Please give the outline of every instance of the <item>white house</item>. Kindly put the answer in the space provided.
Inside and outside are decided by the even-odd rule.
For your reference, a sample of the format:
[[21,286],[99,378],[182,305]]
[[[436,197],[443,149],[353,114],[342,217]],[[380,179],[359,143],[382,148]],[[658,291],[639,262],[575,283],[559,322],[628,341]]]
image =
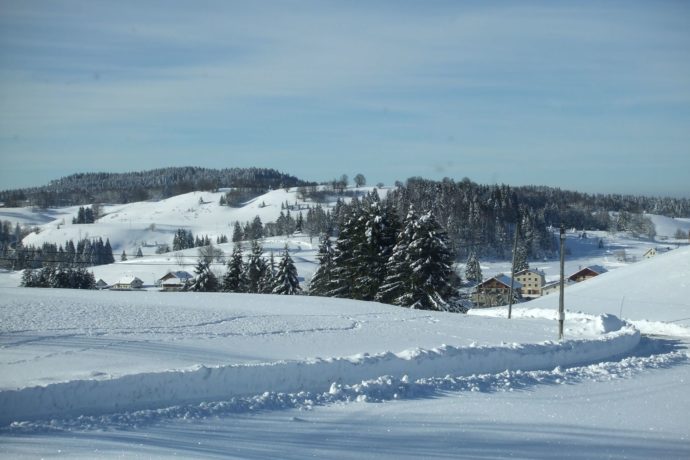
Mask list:
[[135,290],[143,288],[143,281],[137,277],[132,275],[128,275],[121,278],[110,288],[113,290]]

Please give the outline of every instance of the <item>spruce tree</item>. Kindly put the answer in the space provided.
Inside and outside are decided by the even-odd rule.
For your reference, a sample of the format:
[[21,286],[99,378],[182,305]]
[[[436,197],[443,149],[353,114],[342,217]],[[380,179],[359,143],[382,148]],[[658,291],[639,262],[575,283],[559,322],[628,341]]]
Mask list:
[[355,298],[355,286],[358,274],[361,272],[361,267],[355,255],[356,249],[360,244],[360,240],[364,238],[364,232],[361,227],[362,223],[358,215],[358,208],[351,209],[347,221],[340,227],[340,233],[336,241],[336,245],[333,260],[334,265],[330,279],[327,296],[331,297],[350,298]]
[[288,248],[286,244],[283,256],[279,262],[276,275],[275,286],[273,290],[273,294],[294,295],[301,293],[296,268],[292,259],[289,254]]
[[244,292],[244,277],[243,279],[244,267],[242,248],[238,243],[234,248],[229,261],[228,261],[226,274],[223,279],[223,291],[228,292]]
[[408,247],[411,276],[408,290],[401,298],[402,304],[416,309],[433,310],[446,310],[448,306],[448,300],[455,293],[451,283],[453,272],[452,267],[453,257],[450,251],[447,235],[430,212],[420,218],[416,223],[412,240]]
[[218,290],[218,281],[215,275],[210,269],[210,265],[201,259],[200,258],[194,271],[197,276],[191,284],[185,287],[185,290],[197,292],[214,292]]
[[480,264],[474,251],[471,251],[466,264],[465,273],[465,278],[469,281],[476,284],[481,283],[483,279],[483,277]]
[[414,227],[418,218],[415,212],[414,207],[410,206],[408,213],[404,221],[403,228],[399,234],[395,245],[391,251],[391,255],[386,264],[386,275],[376,295],[375,300],[380,302],[398,305],[405,305],[403,297],[409,289],[410,280],[412,276],[408,251],[414,235]]
[[257,240],[253,240],[252,243],[251,253],[247,262],[244,275],[246,286],[246,292],[255,293],[260,293],[260,281],[264,274],[264,272],[267,268],[265,259],[262,257],[263,253],[263,249]]
[[269,261],[265,264],[265,268],[263,272],[259,281],[259,292],[261,293],[268,294],[273,293],[276,284],[275,275],[276,270],[275,269],[276,266],[273,252],[271,251],[269,258]]
[[333,258],[334,252],[330,237],[326,233],[322,238],[318,253],[316,257],[319,261],[319,265],[312,278],[309,285],[309,295],[316,296],[326,296],[329,290],[332,271],[334,267]]
[[127,256],[125,250],[123,250],[123,251],[120,258],[121,261],[127,261]]
[[529,265],[527,259],[527,249],[524,244],[518,244],[517,251],[516,249],[515,266],[514,270],[516,274],[522,271],[529,269]]

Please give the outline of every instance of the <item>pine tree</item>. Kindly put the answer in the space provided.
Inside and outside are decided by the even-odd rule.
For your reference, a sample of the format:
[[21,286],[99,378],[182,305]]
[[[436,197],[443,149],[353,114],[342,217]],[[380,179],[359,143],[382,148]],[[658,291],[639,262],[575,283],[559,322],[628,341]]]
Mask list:
[[309,295],[316,296],[326,296],[329,290],[332,271],[334,267],[333,258],[334,252],[330,238],[327,233],[322,237],[317,256],[319,265],[310,282],[309,287]]
[[358,209],[354,208],[350,211],[348,220],[341,226],[339,235],[336,241],[336,245],[333,258],[333,268],[328,289],[327,296],[331,297],[350,298],[356,298],[354,288],[357,276],[361,269],[358,261],[355,256],[356,248],[360,245],[358,240],[364,238],[364,232],[361,227],[362,223],[358,217]]
[[529,269],[529,265],[527,259],[527,250],[524,244],[518,244],[516,252],[514,272],[517,273],[521,272],[521,271]]
[[210,269],[210,265],[201,259],[200,258],[194,271],[197,276],[191,284],[185,287],[185,290],[197,292],[213,292],[218,291],[218,282],[216,276]]
[[289,254],[288,248],[286,244],[283,256],[279,262],[276,276],[275,285],[273,292],[274,294],[293,295],[301,293],[296,268],[292,259]]
[[143,253],[142,252],[141,247],[139,247],[136,253],[135,258],[141,258],[143,257]]
[[260,281],[263,276],[266,269],[266,262],[263,258],[263,248],[255,239],[252,243],[251,253],[248,261],[245,267],[245,271],[244,275],[247,292],[254,293],[260,293]]
[[275,276],[275,261],[273,252],[271,250],[268,263],[266,263],[265,268],[263,272],[259,281],[259,289],[258,287],[260,293],[268,294],[273,293],[274,288],[276,283]]
[[242,241],[244,238],[243,232],[240,223],[237,221],[235,221],[232,237],[232,241],[235,243]]
[[402,296],[403,304],[412,308],[430,310],[446,310],[448,306],[448,301],[454,292],[451,282],[453,274],[452,265],[453,257],[450,251],[447,236],[431,213],[427,213],[418,220],[412,240],[408,247],[410,257],[411,281],[407,292]]
[[396,243],[391,252],[391,255],[386,264],[386,275],[376,295],[375,300],[380,302],[398,305],[404,305],[403,297],[409,289],[410,280],[412,276],[408,251],[414,235],[414,227],[418,219],[413,206],[410,206],[408,213],[405,219],[403,229],[399,234]]
[[127,261],[127,256],[125,250],[123,250],[123,251],[120,258],[121,261]]
[[466,264],[465,273],[465,278],[469,281],[476,284],[481,283],[483,279],[483,277],[480,264],[474,251],[472,251],[469,256]]
[[244,267],[242,249],[241,245],[238,244],[234,246],[232,254],[229,261],[228,261],[226,274],[223,279],[223,291],[228,292],[244,292],[244,277],[243,279]]

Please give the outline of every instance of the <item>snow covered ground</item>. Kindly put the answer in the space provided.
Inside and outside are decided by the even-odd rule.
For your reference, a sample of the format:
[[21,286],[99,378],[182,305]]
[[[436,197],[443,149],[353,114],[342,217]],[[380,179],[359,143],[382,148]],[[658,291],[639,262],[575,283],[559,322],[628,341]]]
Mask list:
[[[20,274],[0,273],[0,457],[131,458],[363,458],[690,458],[690,401],[686,396],[690,373],[690,248],[681,248],[641,261],[643,252],[666,243],[591,232],[586,240],[569,233],[568,273],[590,264],[606,265],[610,272],[566,289],[566,341],[556,342],[556,294],[515,306],[514,319],[505,319],[505,308],[475,311],[470,315],[416,311],[374,303],[322,298],[196,293],[122,292],[16,288]],[[78,231],[113,233],[116,247],[131,248],[172,236],[180,215],[188,216],[186,228],[212,237],[214,225],[229,235],[231,222],[248,220],[262,211],[264,223],[280,211],[280,203],[295,197],[280,189],[249,204],[247,210],[217,207],[218,196],[191,194],[176,197],[162,207],[144,203],[107,207],[108,215],[95,225],[72,226],[47,219],[34,239],[79,238]],[[168,270],[186,269],[173,254],[156,255],[145,246],[145,258],[94,268],[95,276],[112,282],[124,274],[136,274],[150,286]],[[315,267],[315,242],[301,236],[265,239],[264,249],[278,251],[288,243],[301,277],[308,280]],[[502,261],[481,261],[486,275],[510,268]],[[557,260],[530,263],[545,270],[550,279],[558,274]],[[679,222],[654,217],[656,227],[670,230]],[[621,248],[639,262],[617,260]],[[181,253],[195,259],[196,249]],[[220,245],[229,254],[233,244]]]

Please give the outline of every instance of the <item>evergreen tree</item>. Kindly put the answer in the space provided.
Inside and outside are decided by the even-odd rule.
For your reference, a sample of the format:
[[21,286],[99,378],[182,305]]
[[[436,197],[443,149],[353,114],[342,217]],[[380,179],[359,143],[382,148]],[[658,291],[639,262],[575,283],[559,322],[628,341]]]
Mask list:
[[104,254],[103,263],[106,264],[110,264],[115,262],[112,249],[109,239],[109,238],[106,241],[104,248]]
[[242,249],[241,245],[238,244],[234,246],[232,254],[227,265],[227,270],[223,280],[223,291],[228,292],[244,292],[244,277],[243,279],[244,267]]
[[218,291],[218,281],[215,275],[210,269],[210,265],[201,259],[200,258],[194,271],[197,276],[191,284],[185,287],[185,290],[197,292],[213,292]]
[[136,258],[142,258],[143,256],[143,254],[140,246],[137,250],[135,257]]
[[322,237],[317,256],[316,256],[319,262],[319,265],[312,278],[309,285],[309,295],[318,296],[326,296],[329,290],[331,275],[334,266],[333,259],[334,252],[330,237],[326,234]]
[[296,268],[292,259],[289,254],[288,248],[286,244],[283,256],[279,262],[276,277],[275,286],[272,293],[287,295],[295,295],[301,293]]
[[375,300],[380,302],[398,305],[405,305],[403,297],[409,290],[409,286],[412,275],[410,264],[409,246],[413,240],[415,230],[415,226],[418,218],[413,207],[411,206],[404,221],[404,226],[397,239],[396,244],[391,251],[391,255],[386,264],[386,275],[376,295]]
[[262,257],[263,253],[263,248],[255,239],[252,243],[251,253],[247,262],[244,275],[247,292],[254,293],[260,293],[260,281],[264,275],[264,273],[267,268],[265,259]]
[[120,258],[121,261],[127,261],[127,256],[125,250],[123,250],[123,251]]
[[524,244],[518,244],[516,252],[514,272],[517,273],[521,272],[521,271],[529,269],[529,265],[527,259],[527,250]]
[[469,256],[466,264],[465,273],[465,278],[469,281],[476,284],[481,283],[483,279],[483,277],[480,264],[474,251],[472,251]]
[[237,221],[235,221],[234,226],[232,237],[232,241],[235,243],[242,241],[244,238],[243,232],[240,223]]
[[364,238],[364,232],[361,226],[362,222],[357,215],[358,209],[354,208],[350,211],[348,220],[341,227],[336,243],[333,259],[333,268],[328,289],[327,296],[331,297],[350,298],[356,298],[354,289],[357,279],[356,279],[362,268],[356,258],[356,248],[360,245],[360,240]]
[[447,236],[431,213],[427,213],[417,221],[412,240],[408,247],[411,273],[411,277],[407,292],[401,298],[402,304],[416,309],[435,310],[446,310],[448,306],[448,300],[455,293],[451,283],[453,272],[452,268],[453,256],[450,251]]
[[261,293],[268,294],[272,293],[276,283],[275,276],[275,264],[274,255],[271,250],[268,263],[267,263],[259,281],[259,292]]

